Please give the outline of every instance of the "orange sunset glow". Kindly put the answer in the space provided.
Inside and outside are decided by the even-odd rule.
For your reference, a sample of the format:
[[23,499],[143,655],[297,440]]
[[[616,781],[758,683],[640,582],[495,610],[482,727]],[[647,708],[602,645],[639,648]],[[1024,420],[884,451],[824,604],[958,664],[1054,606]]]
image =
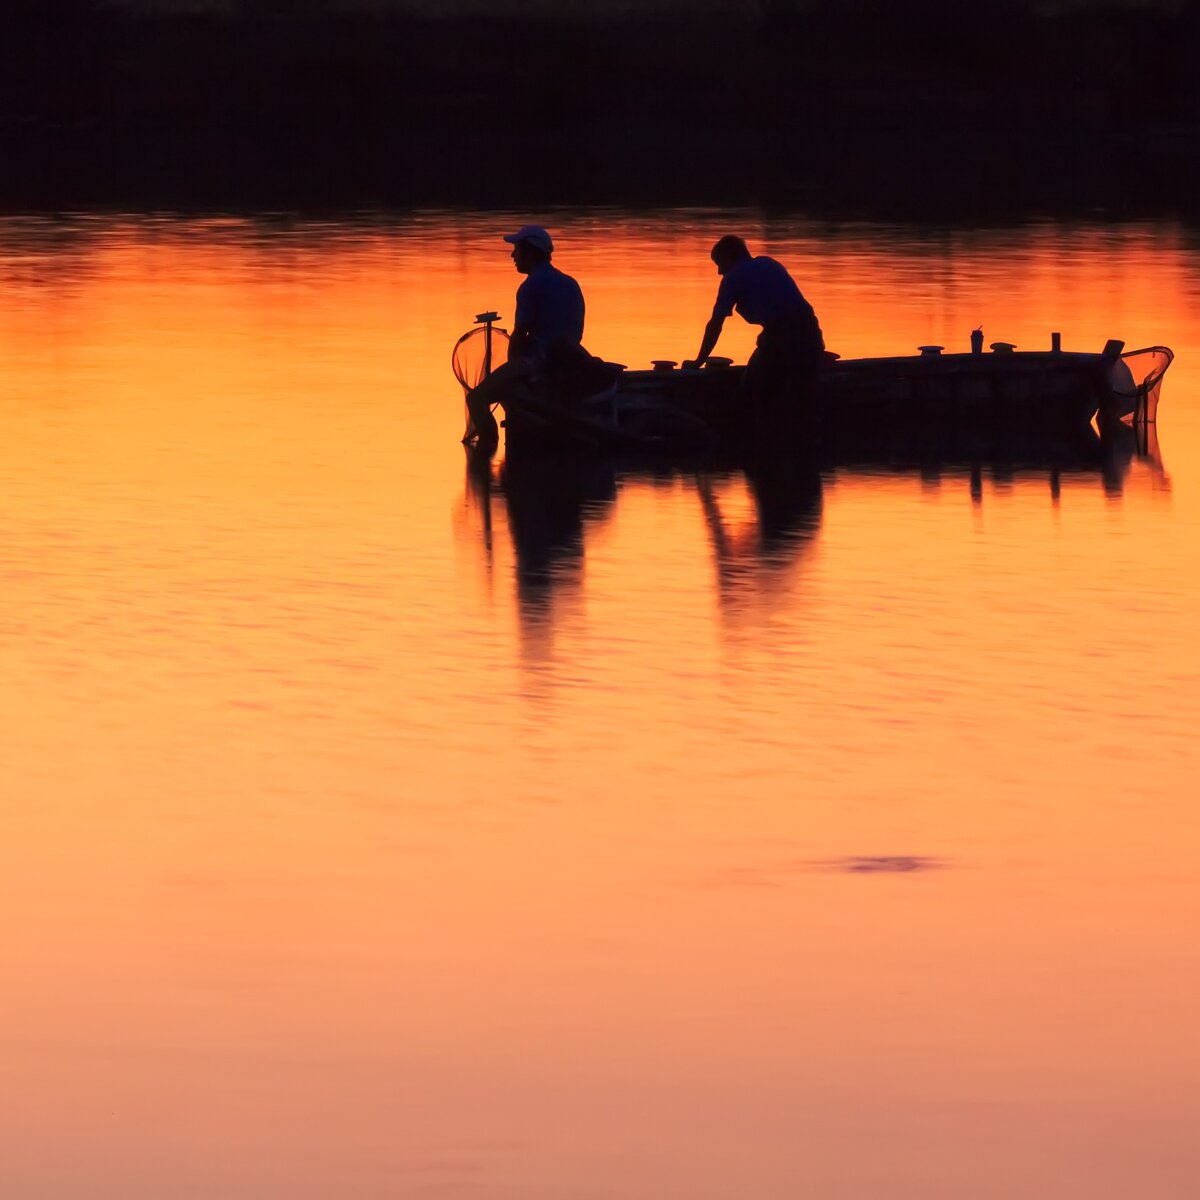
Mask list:
[[[1200,432],[1200,261],[1194,232],[1179,222],[1045,221],[970,231],[693,208],[303,219],[110,216],[0,219],[2,397],[4,830],[0,866],[7,903],[0,1195],[18,1197],[421,1198],[500,1200],[940,1196],[1182,1200],[1194,1190],[1199,1054],[1190,1035],[1200,834],[1194,807]],[[818,313],[827,346],[845,357],[909,353],[930,342],[965,351],[973,327],[1024,348],[1170,345],[1176,353],[1152,444],[1092,462],[869,459],[831,463],[772,528],[768,485],[732,465],[595,463],[524,471],[501,452],[484,472],[466,470],[450,348],[479,312],[511,322],[517,277],[500,234],[542,220],[587,298],[586,347],[631,368],[694,355],[719,283],[708,250],[730,230],[787,265]],[[756,330],[728,321],[718,352],[745,362]]]

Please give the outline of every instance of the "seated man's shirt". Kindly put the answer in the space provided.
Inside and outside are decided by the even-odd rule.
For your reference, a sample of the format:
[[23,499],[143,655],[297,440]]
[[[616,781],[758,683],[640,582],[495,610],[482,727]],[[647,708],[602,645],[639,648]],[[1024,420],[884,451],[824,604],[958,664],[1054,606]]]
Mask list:
[[584,298],[579,283],[547,262],[535,267],[517,290],[515,323],[530,330],[532,350],[538,357],[547,358],[556,347],[577,347],[582,342],[585,312]]

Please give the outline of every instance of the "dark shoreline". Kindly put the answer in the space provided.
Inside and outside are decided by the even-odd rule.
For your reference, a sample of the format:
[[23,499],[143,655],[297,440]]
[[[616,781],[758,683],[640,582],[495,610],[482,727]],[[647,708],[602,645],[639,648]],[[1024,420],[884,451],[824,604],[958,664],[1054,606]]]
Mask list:
[[1049,19],[1016,4],[998,6],[986,34],[972,33],[952,4],[926,0],[900,19],[885,6],[790,8],[764,4],[760,20],[739,25],[415,20],[381,16],[134,19],[78,0],[51,0],[30,7],[0,48],[0,208],[323,209],[455,205],[491,208],[577,204],[765,204],[847,215],[941,218],[1103,212],[1121,216],[1200,213],[1200,94],[1192,82],[1200,19],[1098,11]]

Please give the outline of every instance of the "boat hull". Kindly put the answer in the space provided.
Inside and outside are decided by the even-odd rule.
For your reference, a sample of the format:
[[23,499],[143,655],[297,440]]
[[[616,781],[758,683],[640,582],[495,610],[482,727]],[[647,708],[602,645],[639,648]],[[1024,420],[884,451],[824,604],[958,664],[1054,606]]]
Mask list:
[[[992,434],[1004,430],[1054,434],[1108,424],[1130,416],[1123,380],[1131,375],[1117,352],[1102,353],[1041,352],[933,355],[842,360],[830,355],[819,380],[818,403],[822,439],[869,441],[881,431],[903,429]],[[665,450],[740,450],[762,435],[750,417],[744,391],[745,367],[721,366],[714,369],[618,370],[610,387],[577,405],[561,406],[543,402],[528,408],[517,402],[506,406],[507,449],[661,448]]]

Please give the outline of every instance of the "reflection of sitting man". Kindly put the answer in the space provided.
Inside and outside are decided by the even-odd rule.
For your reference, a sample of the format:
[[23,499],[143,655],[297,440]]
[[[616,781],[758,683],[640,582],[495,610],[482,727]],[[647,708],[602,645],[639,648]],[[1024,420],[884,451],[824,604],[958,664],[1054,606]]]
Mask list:
[[746,388],[761,432],[768,430],[810,434],[815,421],[816,385],[824,350],[823,337],[813,309],[785,268],[769,256],[752,256],[742,238],[728,234],[715,244],[710,255],[722,278],[713,312],[705,330],[697,359],[684,367],[701,367],[714,350],[727,317],[735,310],[749,323],[763,326],[746,372]]
[[522,392],[552,390],[568,385],[573,374],[593,361],[581,345],[585,313],[584,297],[577,281],[550,264],[554,246],[550,234],[541,226],[527,225],[503,239],[513,245],[512,256],[516,270],[527,277],[517,290],[515,322],[509,345],[508,360],[468,394],[467,405],[480,447],[495,449],[499,433],[492,409],[498,404],[509,402]]

